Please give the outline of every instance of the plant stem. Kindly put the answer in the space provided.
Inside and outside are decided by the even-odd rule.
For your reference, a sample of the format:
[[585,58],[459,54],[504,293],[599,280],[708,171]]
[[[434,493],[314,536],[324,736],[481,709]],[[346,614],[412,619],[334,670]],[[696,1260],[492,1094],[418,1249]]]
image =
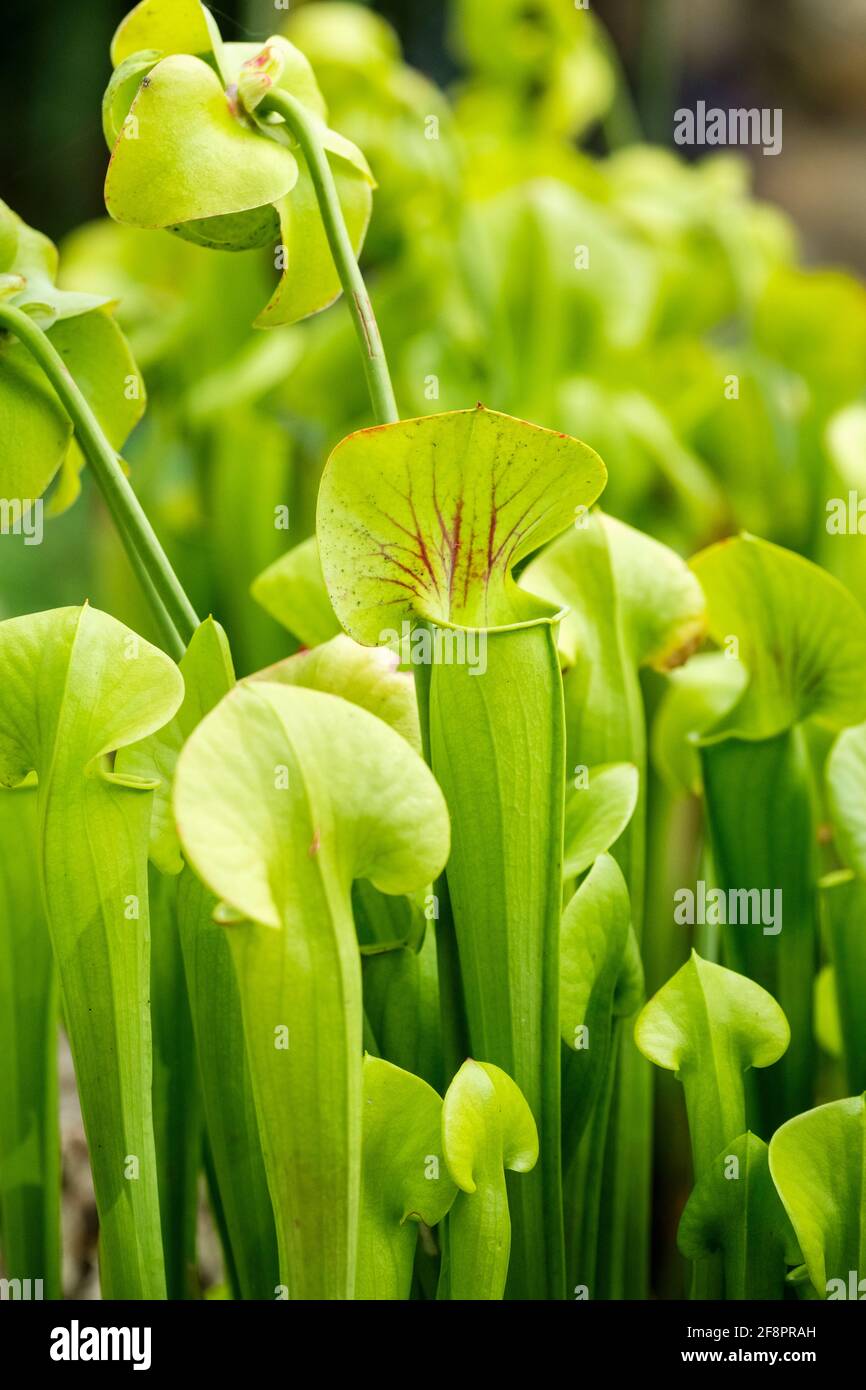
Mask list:
[[361,349],[367,383],[377,422],[382,425],[397,422],[399,416],[387,362],[374,311],[346,226],[333,173],[319,134],[319,123],[304,106],[286,91],[273,89],[263,101],[260,109],[281,115],[297,140],[307,162],[331,252],[353,321]]
[[127,558],[145,596],[157,625],[166,652],[177,662],[184,656],[187,644],[180,636],[164,604],[141,555],[136,548],[133,538],[124,530],[122,518],[113,511],[112,516],[119,533]]
[[522,1092],[539,1126],[540,1159],[533,1172],[506,1176],[513,1237],[506,1297],[516,1300],[562,1300],[565,1292],[565,1259],[562,1212],[559,972],[565,737],[560,668],[551,624],[543,622],[521,629],[487,630],[487,670],[477,681],[467,667],[434,661],[431,674],[429,713],[431,766],[448,803],[452,824],[452,845],[447,875],[472,1054],[505,1070]]
[[[0,308],[0,327],[6,327],[38,363],[73,423],[75,433],[117,527],[136,574],[142,583],[162,632],[177,651],[179,643],[187,643],[199,624],[199,620],[119,462],[116,452],[106,438],[90,406],[45,332],[24,312],[4,303]],[[170,620],[173,631],[168,630],[166,618]]]

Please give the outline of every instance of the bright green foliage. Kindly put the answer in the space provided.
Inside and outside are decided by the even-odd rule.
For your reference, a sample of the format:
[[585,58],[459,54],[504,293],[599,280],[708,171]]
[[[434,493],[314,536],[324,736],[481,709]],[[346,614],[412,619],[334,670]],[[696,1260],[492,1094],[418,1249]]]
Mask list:
[[751,1067],[766,1067],[777,1061],[787,1048],[790,1035],[784,1015],[772,997],[754,983],[693,953],[687,963],[643,1008],[634,1031],[639,1049],[656,1065],[675,1072],[684,1087],[693,1150],[695,1174],[698,1180],[709,1170],[714,1156],[746,1130],[743,1074]]
[[731,1142],[715,1159],[694,1188],[681,1217],[678,1234],[678,1246],[685,1257],[697,1261],[722,1252],[726,1299],[783,1299],[786,1266],[801,1263],[794,1234],[770,1174],[767,1144],[748,1131]]
[[[653,1063],[674,1072],[684,1088],[692,1150],[694,1180],[697,1185],[711,1172],[716,1155],[747,1130],[744,1074],[752,1067],[770,1067],[785,1051],[791,1036],[786,1019],[775,1000],[755,983],[692,952],[689,960],[645,1006],[635,1025],[635,1039],[641,1052]],[[722,1297],[723,1273],[721,1262],[712,1255],[696,1263],[692,1293],[695,1298]]]
[[137,228],[166,228],[199,245],[230,252],[268,246],[281,276],[275,292],[256,320],[257,327],[272,327],[295,322],[328,306],[339,295],[340,287],[305,158],[282,124],[256,111],[266,92],[282,89],[299,101],[313,122],[332,169],[351,242],[357,252],[363,242],[371,212],[374,179],[361,151],[326,125],[327,112],[310,65],[299,50],[279,35],[263,46],[251,43],[222,43],[211,15],[195,0],[187,0],[170,11],[163,0],[144,0],[119,28],[111,51],[116,71],[104,99],[104,124],[112,153],[105,186],[106,209],[115,220]]
[[[0,531],[70,505],[85,455],[96,486],[39,548],[0,535],[0,618],[91,596],[132,627],[79,607],[0,623],[0,779],[24,783],[0,793],[0,1237],[4,1275],[39,1275],[59,1295],[57,1014],[71,1037],[101,1220],[103,1297],[197,1297],[195,1227],[203,1167],[226,1268],[207,1298],[612,1299],[680,1296],[674,1226],[691,1178],[678,1075],[691,1129],[694,1183],[678,1231],[697,1297],[767,1298],[796,1297],[858,1298],[865,1288],[863,1196],[866,638],[864,557],[866,290],[842,271],[801,268],[791,220],[752,196],[748,163],[733,152],[686,159],[668,147],[678,38],[648,4],[627,76],[601,19],[567,0],[449,0],[443,36],[455,64],[448,94],[404,62],[397,34],[373,7],[324,0],[273,11],[276,36],[228,44],[200,0],[143,0],[118,27],[103,110],[111,218],[74,231],[62,257],[0,202]],[[774,920],[686,926],[671,906],[695,879],[746,896],[778,893]],[[144,612],[142,587],[160,638],[181,670],[134,636]],[[144,410],[138,361],[148,377],[149,419],[130,441],[131,486],[117,454]],[[51,62],[33,88],[59,109]],[[369,292],[355,259],[365,242]]]
[[577,440],[481,408],[424,418],[358,433],[343,442],[332,455],[322,481],[318,507],[318,540],[323,571],[335,610],[348,634],[369,645],[384,641],[383,628],[399,629],[402,622],[424,619],[440,625],[479,629],[511,627],[552,616],[551,610],[514,585],[512,567],[567,526],[579,506],[585,509],[603,489],[607,474],[600,459]]
[[636,807],[639,791],[638,769],[630,763],[615,763],[587,769],[585,785],[582,781],[574,786],[567,797],[565,811],[563,875],[566,879],[578,876],[593,864],[597,857],[613,845],[626,828]]
[[332,607],[322,573],[316,537],[312,537],[287,552],[256,578],[251,591],[255,599],[273,617],[297,637],[304,646],[313,647],[337,635],[341,629]]
[[336,697],[301,688],[258,682],[237,687],[199,726],[188,741],[178,765],[174,802],[182,844],[196,871],[234,911],[226,914],[243,1006],[244,1027],[270,1190],[277,1219],[282,1277],[291,1297],[351,1298],[356,1266],[362,1112],[361,1073],[362,1000],[360,968],[349,892],[354,878],[369,878],[382,892],[405,893],[420,888],[440,871],[448,851],[448,821],[441,795],[428,771],[404,740],[367,712]]
[[[563,1283],[558,1055],[559,931],[564,775],[561,686],[553,626],[557,610],[516,586],[511,569],[593,503],[607,477],[599,457],[576,440],[479,407],[358,432],[333,451],[323,477],[318,506],[318,545],[333,608],[348,633],[366,644],[396,643],[405,624],[430,623],[431,651],[418,667],[424,744],[447,800],[454,831],[448,871],[449,918],[440,925],[439,949],[444,1017],[459,1029],[463,1004],[445,978],[452,944],[447,935],[453,915],[471,1049],[508,1072],[523,1093],[540,1128],[542,1157],[537,1174],[514,1192],[515,1297],[561,1297]],[[471,637],[477,646],[475,666],[458,649],[456,660],[441,643]]]
[[[213,919],[217,901],[185,863],[174,820],[172,795],[177,759],[188,736],[234,684],[234,673],[226,636],[211,618],[197,630],[180,665],[185,683],[185,699],[175,718],[157,733],[120,753],[117,765],[127,773],[158,780],[151,819],[150,858],[160,871],[161,895],[170,910],[154,927],[162,930],[162,940],[155,940],[154,961],[163,977],[153,983],[161,998],[155,1008],[168,1040],[163,1066],[168,1084],[176,1089],[168,1096],[183,1112],[167,1119],[166,1132],[189,1130],[189,1113],[202,1108],[220,1209],[225,1253],[237,1297],[272,1298],[279,1279],[274,1223],[255,1115],[252,1087],[244,1048],[240,998],[227,934]],[[189,1050],[170,1044],[191,1023],[197,1072],[189,1071]],[[176,1215],[164,1206],[163,1219],[177,1224]],[[173,1179],[170,1192],[180,1185]]]
[[826,1104],[796,1117],[780,1128],[771,1140],[769,1153],[771,1173],[797,1236],[813,1288],[819,1298],[861,1298],[866,1264],[866,1208],[863,1197],[863,1175],[866,1162],[866,1109],[862,1095]]
[[26,783],[16,790],[0,792],[0,841],[4,851],[0,867],[0,1052],[6,1061],[0,1072],[0,1225],[6,1271],[9,1278],[42,1279],[45,1298],[61,1298],[60,1203],[60,1147],[57,1081],[57,997],[56,978],[39,883],[37,801],[36,786]]
[[[121,448],[146,408],[144,387],[126,341],[111,315],[110,297],[57,289],[58,252],[47,237],[29,227],[0,201],[0,301],[26,313],[45,330],[86,397],[112,446]],[[78,442],[72,438],[72,424],[38,367],[20,342],[0,333],[0,435],[4,439],[3,495],[30,504],[41,498],[60,472],[50,510],[61,512],[77,498],[83,458]]]
[[448,1219],[447,1250],[439,1296],[455,1300],[495,1300],[503,1297],[508,1268],[511,1234],[505,1169],[521,1174],[531,1171],[538,1159],[538,1135],[531,1112],[516,1084],[496,1066],[467,1059],[447,1090],[442,1110],[442,1146],[448,1169],[459,1191]]
[[161,728],[180,706],[184,683],[170,660],[108,615],[88,607],[57,610],[0,624],[0,784],[14,788],[33,770],[38,774],[39,861],[42,888],[91,1157],[101,1228],[102,1285],[108,1297],[157,1298],[165,1296],[151,1105],[151,1048],[147,844],[153,782],[111,770],[109,754]]
[[365,1055],[363,1069],[364,1101],[362,1179],[357,1273],[354,1297],[364,1300],[409,1299],[419,1221],[433,1228],[444,1219],[458,1191],[448,1172],[442,1150],[442,1099],[426,1082],[384,1060]]
[[611,855],[601,854],[570,900],[563,915],[561,936],[560,1024],[563,1041],[573,1054],[564,1061],[567,1095],[564,1149],[572,1157],[610,1068],[613,1021],[616,1016],[628,1016],[642,1001],[642,977],[640,957],[631,927],[629,898],[622,872]]
[[709,634],[722,647],[734,636],[738,641],[738,655],[749,674],[750,681],[739,703],[706,735],[716,741],[728,736],[751,740],[768,739],[811,717],[836,730],[866,719],[866,693],[861,676],[866,658],[866,615],[847,590],[833,578],[803,558],[752,536],[741,536],[709,548],[694,558],[691,565],[707,596]]

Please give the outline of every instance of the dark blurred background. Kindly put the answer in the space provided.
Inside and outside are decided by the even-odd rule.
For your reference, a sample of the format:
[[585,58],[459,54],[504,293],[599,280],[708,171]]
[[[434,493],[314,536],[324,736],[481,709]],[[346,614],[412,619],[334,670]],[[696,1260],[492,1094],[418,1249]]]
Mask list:
[[[866,0],[667,0],[593,0],[592,9],[607,25],[621,54],[647,137],[671,144],[674,109],[701,97],[720,105],[781,107],[784,112],[784,160],[754,155],[756,190],[789,210],[802,228],[807,259],[842,262],[866,272],[866,181],[862,174],[866,141]],[[102,213],[101,185],[107,158],[100,127],[99,99],[110,72],[108,45],[115,26],[130,7],[128,0],[81,0],[74,4],[4,0],[0,79],[0,194],[25,220],[57,239],[72,227]],[[459,72],[448,43],[448,0],[379,0],[375,7],[398,28],[409,61],[444,86]],[[227,39],[266,38],[286,15],[272,0],[224,0],[214,8]]]

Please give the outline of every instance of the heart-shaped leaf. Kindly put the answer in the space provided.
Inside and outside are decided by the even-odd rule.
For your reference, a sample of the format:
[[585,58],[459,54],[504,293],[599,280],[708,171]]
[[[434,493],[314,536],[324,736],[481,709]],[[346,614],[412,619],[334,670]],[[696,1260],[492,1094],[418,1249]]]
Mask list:
[[689,960],[644,1007],[635,1026],[635,1039],[641,1052],[654,1064],[675,1072],[685,1089],[696,1180],[700,1180],[721,1148],[746,1131],[743,1074],[751,1067],[768,1067],[786,1052],[790,1036],[786,1018],[772,996],[748,978],[702,958],[693,950]]
[[512,567],[568,525],[577,507],[590,505],[602,490],[607,475],[600,459],[580,441],[481,408],[427,417],[359,432],[337,446],[326,465],[319,494],[317,531],[323,572],[336,613],[351,636],[371,646],[383,642],[383,631],[420,618],[442,625],[482,628],[508,627],[554,615],[551,609],[516,587]]
[[293,188],[298,178],[298,165],[289,149],[244,124],[232,111],[218,76],[205,62],[184,52],[164,58],[141,83],[122,131],[114,147],[105,183],[105,200],[108,213],[118,221],[138,227],[163,228],[229,214],[237,214],[275,204]]

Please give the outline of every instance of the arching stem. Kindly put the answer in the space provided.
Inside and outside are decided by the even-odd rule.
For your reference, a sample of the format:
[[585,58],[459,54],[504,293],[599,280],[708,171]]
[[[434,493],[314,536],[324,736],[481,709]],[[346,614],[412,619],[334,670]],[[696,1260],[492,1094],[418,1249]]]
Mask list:
[[161,633],[174,657],[180,656],[199,624],[199,620],[120,464],[117,454],[106,438],[93,411],[45,332],[26,314],[9,304],[0,304],[0,328],[5,328],[17,338],[41,368],[71,420],[79,443],[116,525],[133,568],[151,605]]
[[366,379],[377,422],[381,424],[394,423],[399,416],[387,362],[375,315],[345,222],[333,173],[325,150],[320,140],[317,122],[304,106],[286,91],[273,89],[262,102],[260,110],[280,114],[297,140],[307,162],[331,252],[353,321],[361,350]]

